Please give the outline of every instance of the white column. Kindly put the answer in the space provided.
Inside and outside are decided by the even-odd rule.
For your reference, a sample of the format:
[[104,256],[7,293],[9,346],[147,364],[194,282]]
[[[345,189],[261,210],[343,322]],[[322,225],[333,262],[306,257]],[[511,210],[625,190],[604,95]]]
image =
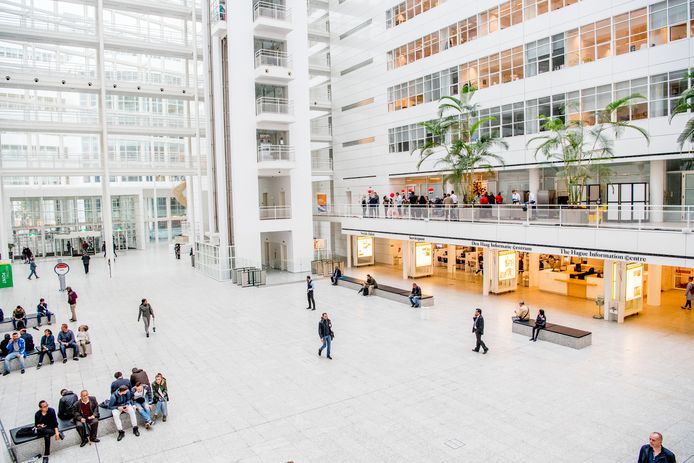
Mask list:
[[529,287],[539,287],[539,279],[540,271],[539,267],[540,259],[540,253],[529,253],[528,264],[528,269],[525,270],[529,272]]
[[214,148],[215,152],[214,167],[214,175],[210,180],[216,194],[216,204],[214,204],[214,221],[210,226],[211,231],[218,234],[220,249],[226,250],[230,243],[228,224],[228,199],[229,195],[227,178],[224,113],[223,94],[223,77],[222,54],[221,41],[217,38],[213,38],[212,45],[212,64],[213,74],[212,79],[214,91],[212,104],[215,116],[214,121]]
[[147,241],[148,240],[146,232],[145,219],[145,214],[146,206],[143,192],[141,189],[138,194],[136,205],[136,225],[135,232],[136,230],[137,249],[142,250],[146,249]]
[[103,21],[103,0],[97,0],[96,13],[96,26],[98,39],[97,66],[100,82],[99,105],[99,118],[101,127],[100,142],[100,146],[102,166],[102,176],[101,180],[102,194],[101,206],[103,234],[107,259],[113,260],[113,236],[112,209],[110,189],[110,175],[108,151],[108,139],[106,109],[106,92],[104,54]]
[[453,274],[451,273],[455,273],[456,265],[456,246],[449,244],[447,247],[447,272]]
[[159,244],[158,208],[157,199],[157,179],[156,175],[152,178],[154,179],[153,186],[153,210],[154,224],[155,240],[155,244]]
[[347,260],[346,265],[347,269],[352,267],[352,235],[346,235],[346,254]]
[[[202,45],[203,51],[202,55],[203,67],[204,110],[206,117],[205,122],[206,134],[207,164],[206,169],[207,191],[207,224],[206,227],[203,218],[204,209],[202,206],[203,202],[202,195],[202,168],[198,168],[198,178],[196,184],[197,187],[195,196],[197,197],[200,203],[199,214],[201,226],[200,233],[201,242],[205,236],[205,230],[212,232],[214,231],[214,211],[215,207],[214,196],[213,153],[217,153],[215,152],[213,132],[215,129],[212,120],[214,114],[212,109],[213,95],[212,69],[211,60],[211,39],[209,15],[210,13],[209,8],[201,8],[202,24]],[[220,93],[221,89],[214,93]],[[216,38],[213,41],[218,42]]]
[[[289,143],[295,148],[295,168],[290,171],[291,179],[290,205],[291,209],[293,259],[298,263],[303,263],[303,268],[293,271],[309,270],[312,254],[313,224],[312,211],[312,176],[310,130],[309,61],[307,37],[308,33],[306,0],[287,0],[287,6],[292,11],[292,30],[287,37],[287,50],[292,60],[292,79],[288,84],[289,96],[293,103],[295,122],[289,126]],[[249,9],[247,5],[242,6]]]
[[[618,323],[624,323],[625,307],[625,290],[624,288],[626,275],[626,264],[622,262],[611,260],[604,260],[604,291],[605,307],[604,305],[605,321],[615,316]],[[616,313],[611,313],[612,308],[616,309]]]
[[650,162],[649,197],[649,203],[651,207],[650,222],[662,222],[664,218],[662,208],[664,204],[664,196],[666,177],[666,160],[654,160]]
[[483,285],[482,294],[485,296],[489,294],[491,290],[491,283],[493,271],[493,253],[491,248],[483,248]]
[[411,251],[410,253],[412,247],[410,241],[403,241],[402,250],[402,271],[403,269],[402,278],[407,280],[410,274],[411,260]]
[[[231,165],[231,194],[233,206],[233,241],[237,258],[241,262],[247,262],[251,265],[261,265],[260,221],[259,213],[256,127],[253,10],[248,2],[227,2],[228,73],[228,93],[230,126],[228,127]],[[297,157],[308,153],[298,152]],[[300,15],[302,10],[297,10],[296,14]],[[221,118],[221,114],[216,114],[216,118]],[[311,226],[310,217],[307,226]]]
[[648,264],[647,297],[647,304],[651,306],[661,306],[661,292],[662,270],[662,265]]
[[[201,152],[199,103],[198,60],[197,25],[197,14],[195,2],[191,2],[191,13],[193,60],[192,80],[194,91],[193,109],[194,121],[194,125],[196,133],[194,143],[190,144],[192,149],[189,153],[189,166],[194,167],[191,158],[195,158],[197,175],[201,176],[200,152]],[[189,242],[192,247],[197,239],[197,217],[202,212],[197,209],[195,202],[196,193],[193,187],[192,176],[186,176],[186,196],[187,200],[186,209],[187,220],[189,225]],[[203,27],[202,36],[209,36],[209,31]],[[189,80],[185,84],[190,85]],[[188,70],[189,66],[185,68]]]
[[11,221],[10,210],[5,208],[5,194],[3,177],[0,176],[0,259],[5,260],[9,260],[9,244],[8,239],[11,227]]
[[540,168],[529,168],[529,191],[537,195],[540,188]]
[[168,240],[170,243],[173,239],[173,236],[171,216],[171,198],[172,200],[170,193],[167,193],[166,198],[165,196],[166,202],[165,201],[166,207],[167,228],[168,236]]

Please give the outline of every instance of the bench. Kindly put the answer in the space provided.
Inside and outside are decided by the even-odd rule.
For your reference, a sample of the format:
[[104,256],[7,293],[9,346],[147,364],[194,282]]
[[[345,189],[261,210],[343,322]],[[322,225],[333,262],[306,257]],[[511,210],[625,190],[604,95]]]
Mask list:
[[[13,458],[23,461],[28,456],[32,456],[43,452],[43,438],[34,436],[26,437],[17,437],[17,432],[23,427],[33,426],[33,423],[18,427],[9,430],[10,446],[8,450]],[[54,448],[77,445],[81,442],[79,435],[76,430],[77,427],[72,420],[63,420],[58,417],[59,430],[65,434],[65,439],[60,441],[51,441],[51,448],[52,454]],[[115,433],[117,429],[112,419],[112,410],[99,405],[99,414],[100,412],[98,434],[99,438],[107,434]],[[136,412],[138,425],[144,426],[144,421],[140,414]],[[125,415],[122,419],[126,430],[129,419]],[[74,430],[74,433],[67,433]]]
[[[25,360],[25,369],[36,367],[38,363],[39,353],[37,350],[26,353]],[[20,370],[20,365],[19,360],[13,359],[10,363],[10,371],[16,371]],[[62,356],[59,349],[56,349],[53,353],[54,360],[59,363],[62,362]],[[87,356],[92,354],[92,344],[90,343],[86,345]],[[68,356],[68,360],[71,361],[72,349],[68,348],[66,352]],[[45,355],[43,367],[49,364],[49,359]],[[1,368],[4,372],[4,367]],[[2,358],[3,362],[4,358]]]
[[[378,284],[378,287],[374,290],[372,294],[378,296],[398,302],[406,304],[410,304],[409,298],[411,291],[406,289],[402,289],[386,285]],[[359,290],[366,281],[349,276],[343,275],[338,280],[338,284],[342,283],[344,286]],[[432,307],[434,304],[434,296],[422,294],[420,301],[420,305],[423,307]]]
[[[557,324],[547,323],[545,329],[540,330],[538,337],[539,340],[545,341],[576,349],[581,349],[592,345],[592,332],[585,331]],[[532,329],[535,325],[535,320],[525,321],[513,320],[512,332],[526,336],[530,338],[532,334]]]
[[[16,331],[12,323],[12,318],[11,316],[0,322],[0,333],[8,332],[12,331]],[[27,321],[27,329],[34,326],[38,326],[38,320],[36,314],[30,315],[28,313],[26,317]],[[47,321],[47,317],[43,316],[42,318]]]

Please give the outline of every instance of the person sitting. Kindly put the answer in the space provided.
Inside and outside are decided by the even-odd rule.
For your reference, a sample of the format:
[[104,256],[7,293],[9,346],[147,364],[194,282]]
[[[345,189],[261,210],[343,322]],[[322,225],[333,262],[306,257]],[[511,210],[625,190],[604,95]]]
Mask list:
[[342,273],[339,267],[340,266],[335,266],[335,268],[332,275],[331,274],[331,279],[332,285],[337,285],[339,280],[342,275]]
[[529,321],[529,306],[525,305],[524,301],[520,301],[519,306],[515,309],[514,314],[515,315],[511,318],[515,321]]
[[56,350],[55,339],[50,329],[46,329],[43,336],[41,337],[39,349],[39,358],[37,366],[37,370],[41,368],[44,357],[47,355],[51,364],[54,364],[53,353]]
[[133,399],[133,403],[139,413],[145,421],[145,428],[149,430],[153,422],[151,416],[152,393],[149,384],[144,384],[139,381],[131,391]]
[[81,442],[80,447],[84,447],[89,442],[97,443],[101,441],[97,438],[98,428],[98,424],[100,416],[99,407],[97,400],[94,396],[90,396],[87,390],[82,390],[80,394],[80,398],[75,404],[73,410],[73,418],[78,432],[81,438]]
[[114,376],[115,380],[112,382],[110,387],[111,389],[111,394],[112,394],[117,391],[120,387],[120,386],[124,385],[130,388],[130,381],[126,378],[123,377],[123,373],[119,371],[114,374]]
[[12,316],[12,323],[15,330],[18,330],[22,328],[27,326],[26,311],[22,307],[18,305],[14,310]]
[[362,286],[358,292],[358,294],[361,293],[365,296],[368,296],[369,294],[373,294],[374,289],[377,289],[377,285],[376,281],[371,275],[367,274],[367,276],[366,280],[362,285]]
[[55,410],[49,407],[47,401],[43,400],[39,402],[39,409],[35,414],[35,432],[37,436],[44,438],[44,442],[43,463],[47,463],[49,461],[51,437],[55,436],[55,441],[62,440],[64,437],[63,433],[59,431],[59,426]]
[[90,338],[88,332],[88,325],[80,325],[78,329],[78,333],[76,335],[76,340],[78,347],[79,357],[83,358],[87,356],[86,349],[87,351],[87,345],[90,344]]
[[118,432],[117,442],[123,439],[125,434],[123,430],[123,426],[121,420],[121,413],[127,413],[130,418],[131,425],[133,426],[133,433],[136,437],[140,435],[137,424],[137,420],[132,400],[132,395],[127,385],[121,385],[111,396],[108,407],[112,412],[112,416]]
[[8,351],[8,344],[9,344],[11,340],[11,336],[9,333],[5,333],[3,341],[0,341],[0,357],[3,358],[7,356],[9,352]]
[[409,299],[411,303],[411,307],[420,307],[421,295],[422,297],[421,288],[415,283],[413,283],[411,293],[409,297]]
[[62,389],[60,392],[61,397],[59,401],[58,408],[58,417],[62,420],[68,420],[73,419],[74,415],[73,410],[75,403],[79,400],[77,395],[73,391],[66,389]]
[[67,324],[61,324],[61,330],[58,335],[59,348],[63,358],[63,363],[67,363],[67,348],[71,346],[73,353],[73,360],[78,361],[77,352],[78,349],[74,334],[71,330],[69,330]]
[[7,349],[8,353],[4,359],[4,369],[3,376],[10,374],[10,361],[14,359],[18,359],[20,364],[22,374],[25,374],[25,344],[23,339],[19,337],[19,333],[14,332],[8,344]]
[[147,373],[142,369],[136,367],[132,369],[132,373],[130,377],[130,387],[133,387],[139,382],[143,384],[150,384]]
[[22,328],[20,331],[20,337],[24,340],[25,344],[25,351],[27,354],[31,353],[35,351],[35,344],[33,338],[31,334],[27,332],[26,328]]
[[163,416],[162,420],[166,423],[168,414],[168,404],[169,398],[168,393],[167,380],[163,377],[162,373],[157,373],[155,380],[152,384],[153,401],[155,405],[153,420],[156,420],[161,413]]
[[540,331],[546,327],[546,317],[543,309],[539,309],[539,311],[535,321],[535,325],[532,330],[532,335],[530,339],[531,341],[536,342]]
[[48,325],[51,325],[51,320],[53,313],[48,310],[48,304],[46,303],[44,298],[41,298],[39,303],[37,306],[37,318],[38,326],[41,326],[42,318],[45,316],[48,320]]

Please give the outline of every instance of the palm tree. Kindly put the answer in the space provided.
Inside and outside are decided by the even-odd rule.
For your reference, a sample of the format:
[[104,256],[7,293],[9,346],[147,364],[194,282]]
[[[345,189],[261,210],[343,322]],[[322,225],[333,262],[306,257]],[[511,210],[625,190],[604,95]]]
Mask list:
[[[670,115],[669,122],[671,123],[674,117],[679,114],[689,112],[694,112],[694,86],[690,86],[680,97],[677,101],[675,107]],[[688,143],[694,145],[694,117],[691,117],[685,124],[684,128],[678,137],[677,141],[681,151],[685,143]],[[694,71],[692,71],[688,74],[689,79],[694,79]]]
[[503,158],[493,151],[500,149],[508,149],[508,144],[497,136],[479,133],[482,127],[496,118],[490,117],[476,119],[478,105],[471,102],[476,89],[467,83],[461,87],[460,98],[449,96],[443,97],[440,101],[438,119],[419,124],[426,129],[428,137],[423,145],[412,150],[412,153],[419,152],[418,170],[431,155],[444,153],[433,164],[445,172],[443,181],[460,187],[467,193],[464,198],[471,198],[474,173],[481,169],[490,170],[494,167],[490,161],[496,161],[497,165],[504,165]]
[[644,99],[642,95],[634,94],[609,103],[604,109],[597,112],[595,122],[580,120],[564,121],[562,117],[549,118],[542,116],[544,133],[531,139],[527,145],[537,144],[534,153],[536,157],[540,154],[553,163],[562,164],[558,175],[566,180],[568,192],[568,201],[570,205],[577,205],[582,202],[587,181],[597,175],[603,178],[609,174],[609,168],[604,164],[594,164],[594,161],[606,160],[612,158],[614,153],[614,140],[618,138],[627,130],[636,130],[649,142],[649,136],[646,130],[628,122],[619,120],[614,116],[617,112],[630,106],[633,100]]

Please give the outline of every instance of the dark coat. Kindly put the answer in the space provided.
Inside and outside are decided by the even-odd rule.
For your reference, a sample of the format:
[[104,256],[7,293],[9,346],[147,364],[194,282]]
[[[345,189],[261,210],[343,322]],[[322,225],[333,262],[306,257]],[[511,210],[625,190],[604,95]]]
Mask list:
[[90,415],[87,416],[83,416],[81,410],[81,400],[76,401],[73,407],[73,416],[75,421],[79,421],[83,418],[88,419],[88,417],[93,415],[97,420],[100,416],[99,410],[99,406],[97,400],[94,396],[89,396],[89,401]]
[[[676,459],[674,454],[669,450],[662,446],[661,453],[654,458],[654,463],[676,463]],[[648,444],[641,446],[637,463],[649,463],[652,455],[653,451],[652,447]]]
[[473,317],[473,326],[472,331],[473,333],[477,332],[481,335],[485,334],[484,333],[484,319],[482,315],[481,315],[477,317]]
[[143,384],[149,385],[150,383],[149,379],[145,371],[141,369],[137,369],[130,375],[130,387],[133,387],[139,382]]
[[122,378],[117,379],[111,383],[111,393],[113,393],[123,385],[127,386],[129,390],[132,387],[130,381],[124,377],[120,377]]
[[321,338],[328,336],[332,334],[332,325],[330,320],[325,320],[321,319],[318,326],[319,336]]
[[421,289],[418,285],[417,287],[414,287],[411,291],[411,296],[417,296],[421,297],[422,293],[421,294]]
[[40,351],[44,347],[49,351],[51,352],[56,350],[55,338],[52,334],[48,336],[44,335],[41,337],[40,346]]
[[61,398],[59,402],[58,409],[58,417],[63,420],[68,420],[74,417],[73,409],[74,405],[79,399],[75,393],[71,391],[67,391]]

